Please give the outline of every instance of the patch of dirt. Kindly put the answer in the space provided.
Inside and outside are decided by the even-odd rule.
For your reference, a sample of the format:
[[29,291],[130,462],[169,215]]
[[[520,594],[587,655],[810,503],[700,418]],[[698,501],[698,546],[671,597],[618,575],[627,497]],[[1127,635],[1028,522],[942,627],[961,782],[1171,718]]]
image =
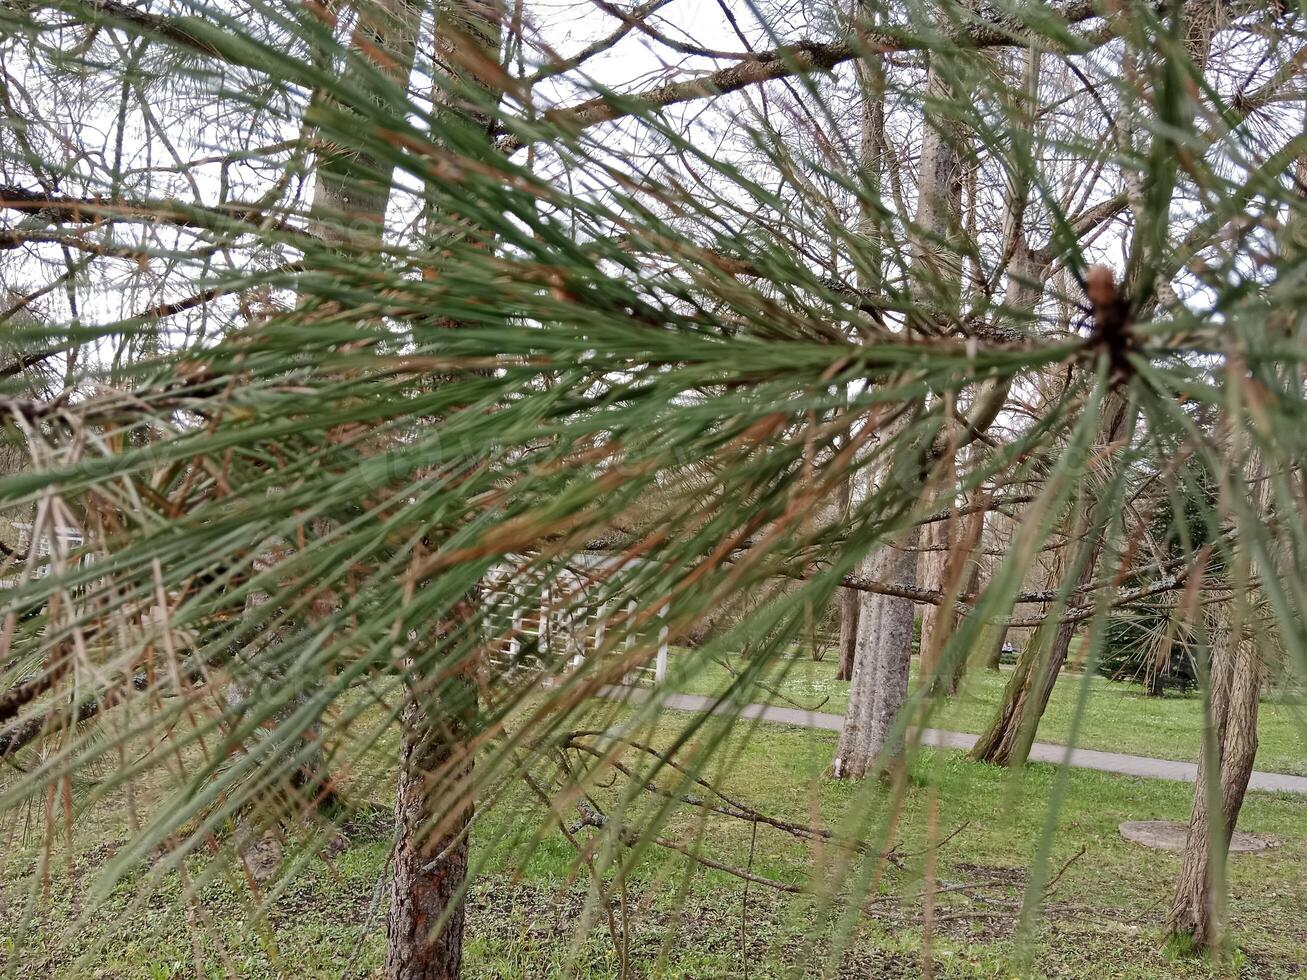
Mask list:
[[281,864],[284,852],[281,842],[275,833],[268,832],[238,848],[241,860],[255,882],[263,883],[269,880],[275,875]]
[[[1127,821],[1120,824],[1118,829],[1122,838],[1149,848],[1174,851],[1183,850],[1188,832],[1188,825],[1179,821],[1152,820],[1148,821]],[[1235,831],[1229,849],[1231,854],[1256,853],[1281,846],[1282,840],[1272,835]]]
[[967,862],[953,864],[952,867],[977,881],[981,881],[1008,884],[1014,887],[1025,887],[1027,871],[1021,867],[1006,867]]

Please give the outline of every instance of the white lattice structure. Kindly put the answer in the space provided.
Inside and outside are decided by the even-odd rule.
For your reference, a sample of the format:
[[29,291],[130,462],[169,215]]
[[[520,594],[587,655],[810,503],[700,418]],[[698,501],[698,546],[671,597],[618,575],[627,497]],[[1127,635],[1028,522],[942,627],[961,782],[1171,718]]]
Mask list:
[[[52,529],[43,528],[34,536],[32,523],[14,522],[12,526],[18,535],[17,553],[31,558],[29,574],[33,577],[42,577],[50,573],[51,557],[62,557],[81,549],[85,542],[84,532],[79,528],[68,526],[59,526]],[[17,570],[11,566],[8,576],[0,580],[0,586],[13,587],[18,580]],[[87,560],[84,555],[79,561]]]
[[638,603],[612,595],[611,580],[615,574],[635,565],[607,555],[589,554],[574,557],[567,568],[535,571],[527,560],[517,565],[504,564],[494,567],[485,578],[486,600],[493,610],[487,618],[487,640],[511,669],[553,668],[561,662],[567,670],[579,667],[587,657],[605,649],[618,631],[622,634],[621,647],[630,651],[645,637],[658,641],[652,668],[644,664],[627,673],[626,682],[634,682],[641,673],[652,670],[655,683],[665,680],[668,664],[669,628],[666,622],[667,606],[658,611],[656,624],[643,623],[631,629]]

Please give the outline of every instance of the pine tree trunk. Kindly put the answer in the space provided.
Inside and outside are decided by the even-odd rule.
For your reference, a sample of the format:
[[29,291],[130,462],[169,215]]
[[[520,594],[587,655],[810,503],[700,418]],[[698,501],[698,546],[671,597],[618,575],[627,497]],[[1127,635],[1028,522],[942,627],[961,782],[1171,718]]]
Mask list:
[[468,828],[474,807],[471,786],[472,764],[460,716],[475,705],[476,690],[473,682],[454,683],[455,690],[465,703],[461,706],[424,692],[410,697],[403,714],[403,752],[395,806],[396,842],[393,852],[385,970],[386,980],[455,980],[461,973],[465,910],[464,891],[468,864]]
[[[395,808],[396,836],[392,856],[391,898],[387,924],[386,980],[456,980],[461,974],[470,824],[474,807],[472,725],[477,710],[476,659],[479,651],[457,651],[471,662],[452,674],[443,662],[436,677],[416,665],[408,671],[409,701],[402,720],[403,745]],[[494,96],[500,55],[502,8],[490,0],[439,0],[435,3],[433,73],[449,86],[435,85],[432,92],[433,113],[446,133],[470,137],[461,153],[480,142],[487,154],[494,152],[490,135],[494,122],[482,108],[463,105],[463,91],[474,87]],[[472,229],[465,215],[443,209],[439,194],[429,193],[422,211],[428,240],[449,242]],[[468,629],[446,629],[441,638],[468,634]],[[466,622],[471,614],[465,609],[456,611],[454,618]],[[427,267],[424,279],[439,272]]]
[[[914,602],[898,597],[866,593],[862,598],[849,699],[833,766],[835,778],[863,778],[878,767],[889,768],[900,758],[902,746],[892,735],[907,693],[911,654]],[[912,262],[916,284],[927,307],[940,311],[957,308],[961,286],[961,264],[954,245],[960,230],[962,176],[961,143],[955,127],[946,132],[944,123],[925,125],[919,171],[918,200],[915,224],[922,233],[914,243]],[[862,157],[864,179],[873,188],[879,178],[879,145],[883,135],[883,81],[874,58],[860,62]],[[885,548],[869,562],[868,577],[908,585],[915,585],[919,530],[914,528],[896,548]],[[928,88],[935,97],[949,89],[944,75],[932,67],[928,74]],[[860,228],[867,234],[874,226],[874,210],[867,207],[860,217]],[[918,477],[925,484],[927,461]]]

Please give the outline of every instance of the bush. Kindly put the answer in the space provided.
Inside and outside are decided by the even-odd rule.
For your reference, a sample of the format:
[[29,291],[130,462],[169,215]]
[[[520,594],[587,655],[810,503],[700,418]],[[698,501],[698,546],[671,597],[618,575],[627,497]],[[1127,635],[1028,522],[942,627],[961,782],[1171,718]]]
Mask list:
[[1110,618],[1105,627],[1104,640],[1097,665],[1097,673],[1114,681],[1129,681],[1143,684],[1150,695],[1161,696],[1169,690],[1185,692],[1198,687],[1198,676],[1193,653],[1185,639],[1180,637],[1168,637],[1168,619],[1165,614],[1116,615]]

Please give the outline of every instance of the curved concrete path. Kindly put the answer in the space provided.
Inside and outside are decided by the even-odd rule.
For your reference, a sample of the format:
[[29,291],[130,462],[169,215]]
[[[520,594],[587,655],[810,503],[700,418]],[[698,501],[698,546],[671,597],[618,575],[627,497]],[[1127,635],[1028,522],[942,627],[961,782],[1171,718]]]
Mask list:
[[[1193,783],[1197,777],[1197,764],[1087,749],[1035,742],[1030,753],[1030,760],[1060,765],[1065,763],[1071,766],[1145,778],[1153,778]],[[749,704],[742,706],[717,706],[715,714],[734,714],[737,718],[839,732],[844,724],[842,715],[771,705]],[[1249,782],[1249,790],[1307,794],[1307,777],[1254,771]],[[921,737],[921,744],[970,751],[977,735],[926,728]],[[714,699],[699,695],[669,693],[663,696],[663,707],[686,712],[705,712],[713,707]],[[601,690],[602,696],[616,700],[647,701],[654,693],[648,688],[613,686]]]

